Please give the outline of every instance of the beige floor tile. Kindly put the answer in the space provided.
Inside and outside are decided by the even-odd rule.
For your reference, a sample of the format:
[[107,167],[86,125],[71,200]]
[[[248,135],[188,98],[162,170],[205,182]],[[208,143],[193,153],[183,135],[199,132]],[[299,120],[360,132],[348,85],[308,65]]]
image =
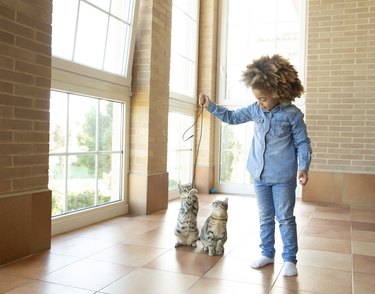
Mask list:
[[370,256],[353,254],[353,272],[358,273],[366,273],[370,274],[375,275],[375,258],[374,256]]
[[303,236],[318,237],[329,238],[345,240],[350,240],[351,236],[350,231],[350,229],[344,228],[331,227],[319,226],[307,225],[309,226],[306,226],[305,230],[302,235]]
[[[180,205],[180,199],[170,201],[169,208],[149,215],[119,217],[61,235],[52,238],[52,249],[0,267],[0,293],[7,291],[12,294],[87,293],[108,294],[113,293],[172,294],[181,293],[255,293],[287,294],[300,293],[351,293],[353,281],[354,294],[369,293],[374,289],[375,271],[375,216],[373,210],[358,209],[322,204],[307,203],[297,199],[296,212],[299,241],[298,266],[299,276],[287,278],[282,276],[283,261],[281,257],[282,245],[278,227],[276,222],[276,263],[255,271],[250,266],[251,260],[259,256],[259,224],[257,207],[255,197],[228,195],[229,199],[228,239],[225,245],[225,254],[221,257],[210,257],[203,250],[202,244],[198,241],[196,248],[185,246],[174,248],[175,241],[174,230]],[[224,195],[199,194],[200,208],[198,216],[198,224],[199,230],[211,212],[212,202]]]
[[352,259],[351,254],[339,253],[324,251],[305,249],[300,249],[297,256],[298,260],[298,265],[306,266],[311,267],[328,269],[346,271],[351,272],[352,268]]
[[252,269],[250,266],[250,261],[248,260],[234,258],[224,257],[220,262],[204,275],[205,278],[220,279],[228,280],[247,283],[252,284],[258,284],[270,288],[276,279],[281,269],[282,264],[278,263],[268,265],[261,269]]
[[325,219],[337,220],[350,221],[350,212],[346,213],[338,212],[327,212],[317,211],[312,213],[312,217],[316,218]]
[[353,279],[354,283],[354,293],[357,294],[365,294],[374,293],[375,291],[375,275],[360,273],[354,273]]
[[9,264],[5,267],[0,267],[0,273],[4,273],[16,276],[27,278],[34,278],[34,279],[58,269],[64,267],[77,261],[79,259],[73,257],[60,255],[51,253],[47,251],[47,252],[35,255],[13,262]]
[[133,294],[137,293],[141,294],[170,294],[183,293],[195,283],[199,278],[199,276],[188,275],[184,274],[168,272],[143,268],[139,268],[122,277],[100,291],[100,293],[121,294]]
[[368,231],[375,232],[375,223],[365,222],[361,222],[353,221],[352,224],[352,229],[355,230]]
[[92,291],[76,288],[49,283],[44,282],[40,281],[33,281],[31,282],[23,285],[19,287],[15,288],[8,292],[5,293],[8,294],[87,294],[94,293],[94,291]]
[[14,276],[6,274],[0,273],[0,293],[5,293],[5,292],[17,287],[18,287],[24,284],[31,282],[32,280]]
[[370,222],[375,223],[375,210],[354,209],[353,209],[352,208],[351,214],[351,218],[353,221],[366,222]]
[[370,256],[374,256],[375,258],[375,243],[359,241],[352,241],[353,254],[364,255]]
[[351,225],[351,222],[347,220],[340,220],[323,218],[311,217],[309,223],[307,224],[311,225],[320,226],[331,227],[340,228],[344,228],[349,230]]
[[373,242],[374,244],[375,240],[375,232],[367,231],[356,230],[352,230],[352,240],[358,241]]
[[315,292],[310,291],[294,290],[285,288],[273,287],[269,293],[270,294],[302,294],[317,293]]
[[305,291],[313,293],[342,294],[352,294],[352,276],[351,272],[323,269],[318,269],[310,267],[298,266],[298,276],[294,277],[281,277],[276,280],[275,286],[279,288],[284,288],[300,292],[301,291]]
[[147,263],[166,252],[166,249],[152,248],[154,247],[138,246],[134,245],[118,244],[89,257],[89,259],[107,262],[117,264],[126,265],[130,266],[137,267],[141,266]]
[[202,278],[197,282],[190,288],[186,292],[186,294],[226,294],[230,293],[237,294],[250,294],[248,293],[260,294],[264,293],[265,294],[269,292],[268,288],[261,285],[244,283],[242,282],[238,282],[225,280],[221,280],[205,278]]
[[108,263],[89,260],[82,260],[40,278],[40,280],[47,282],[68,286],[97,291],[109,284],[124,276],[129,272],[135,268],[132,267],[119,265]]
[[298,240],[298,245],[300,249],[310,249],[315,250],[328,251],[340,253],[345,253],[350,254],[351,252],[351,241],[349,240],[344,240],[329,238],[314,237],[306,236],[301,236]]
[[53,253],[58,254],[81,258],[83,257],[87,257],[112,246],[116,243],[104,240],[95,240],[87,238],[76,237],[71,239],[69,239],[58,243],[54,243],[50,251]]
[[144,267],[146,268],[158,270],[168,271],[185,274],[201,276],[213,267],[221,258],[221,256],[209,256],[205,253],[199,254],[171,249],[159,257],[148,263]]

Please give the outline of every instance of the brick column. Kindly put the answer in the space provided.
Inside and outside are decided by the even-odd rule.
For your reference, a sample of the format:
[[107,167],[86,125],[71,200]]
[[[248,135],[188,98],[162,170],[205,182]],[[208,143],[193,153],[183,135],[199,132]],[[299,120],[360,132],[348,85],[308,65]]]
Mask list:
[[129,209],[131,214],[146,214],[167,208],[168,202],[167,146],[169,89],[170,49],[172,0],[141,0],[139,13],[138,28],[133,66],[133,74],[130,125]]
[[51,77],[51,37],[52,1],[42,0],[26,1],[16,0],[0,2],[0,157],[0,264],[8,262],[50,248],[51,224],[51,192],[48,187],[49,133],[49,104]]
[[[199,37],[198,88],[198,93],[202,92],[208,94],[215,102],[216,98],[217,70],[218,26],[218,1],[211,0],[201,1],[200,12]],[[214,179],[215,163],[214,159],[215,131],[215,119],[208,113],[204,110],[203,129],[202,139],[199,151],[195,179],[195,184],[200,193],[208,193],[210,189],[214,186]],[[200,126],[196,127],[199,131]]]

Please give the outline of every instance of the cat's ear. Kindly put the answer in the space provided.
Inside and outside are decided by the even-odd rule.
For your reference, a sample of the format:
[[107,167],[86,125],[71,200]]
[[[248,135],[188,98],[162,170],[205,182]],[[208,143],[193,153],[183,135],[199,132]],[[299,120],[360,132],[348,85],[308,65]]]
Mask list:
[[182,188],[181,184],[182,183],[178,182],[178,187],[180,195],[181,194],[183,189]]
[[225,205],[228,207],[228,198],[227,196],[224,200]]

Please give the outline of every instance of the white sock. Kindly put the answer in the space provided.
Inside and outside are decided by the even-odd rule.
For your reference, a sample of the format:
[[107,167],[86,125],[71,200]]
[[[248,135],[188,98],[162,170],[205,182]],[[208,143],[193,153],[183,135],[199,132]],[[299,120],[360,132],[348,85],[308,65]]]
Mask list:
[[266,265],[274,262],[274,259],[269,258],[265,256],[262,256],[257,259],[253,261],[252,260],[251,267],[255,269],[263,267]]
[[286,262],[285,261],[284,266],[283,276],[296,276],[298,275],[298,271],[295,264],[291,262]]

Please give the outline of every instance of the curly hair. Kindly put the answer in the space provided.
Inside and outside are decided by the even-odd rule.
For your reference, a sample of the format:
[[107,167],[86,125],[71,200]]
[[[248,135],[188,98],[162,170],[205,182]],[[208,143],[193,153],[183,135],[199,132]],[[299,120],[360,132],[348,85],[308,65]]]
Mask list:
[[304,93],[304,88],[299,80],[298,73],[294,66],[286,59],[279,55],[276,54],[271,57],[267,56],[263,56],[252,63],[246,66],[246,69],[243,73],[242,80],[248,88],[249,87],[265,91],[276,95],[278,98],[281,104],[289,104]]

